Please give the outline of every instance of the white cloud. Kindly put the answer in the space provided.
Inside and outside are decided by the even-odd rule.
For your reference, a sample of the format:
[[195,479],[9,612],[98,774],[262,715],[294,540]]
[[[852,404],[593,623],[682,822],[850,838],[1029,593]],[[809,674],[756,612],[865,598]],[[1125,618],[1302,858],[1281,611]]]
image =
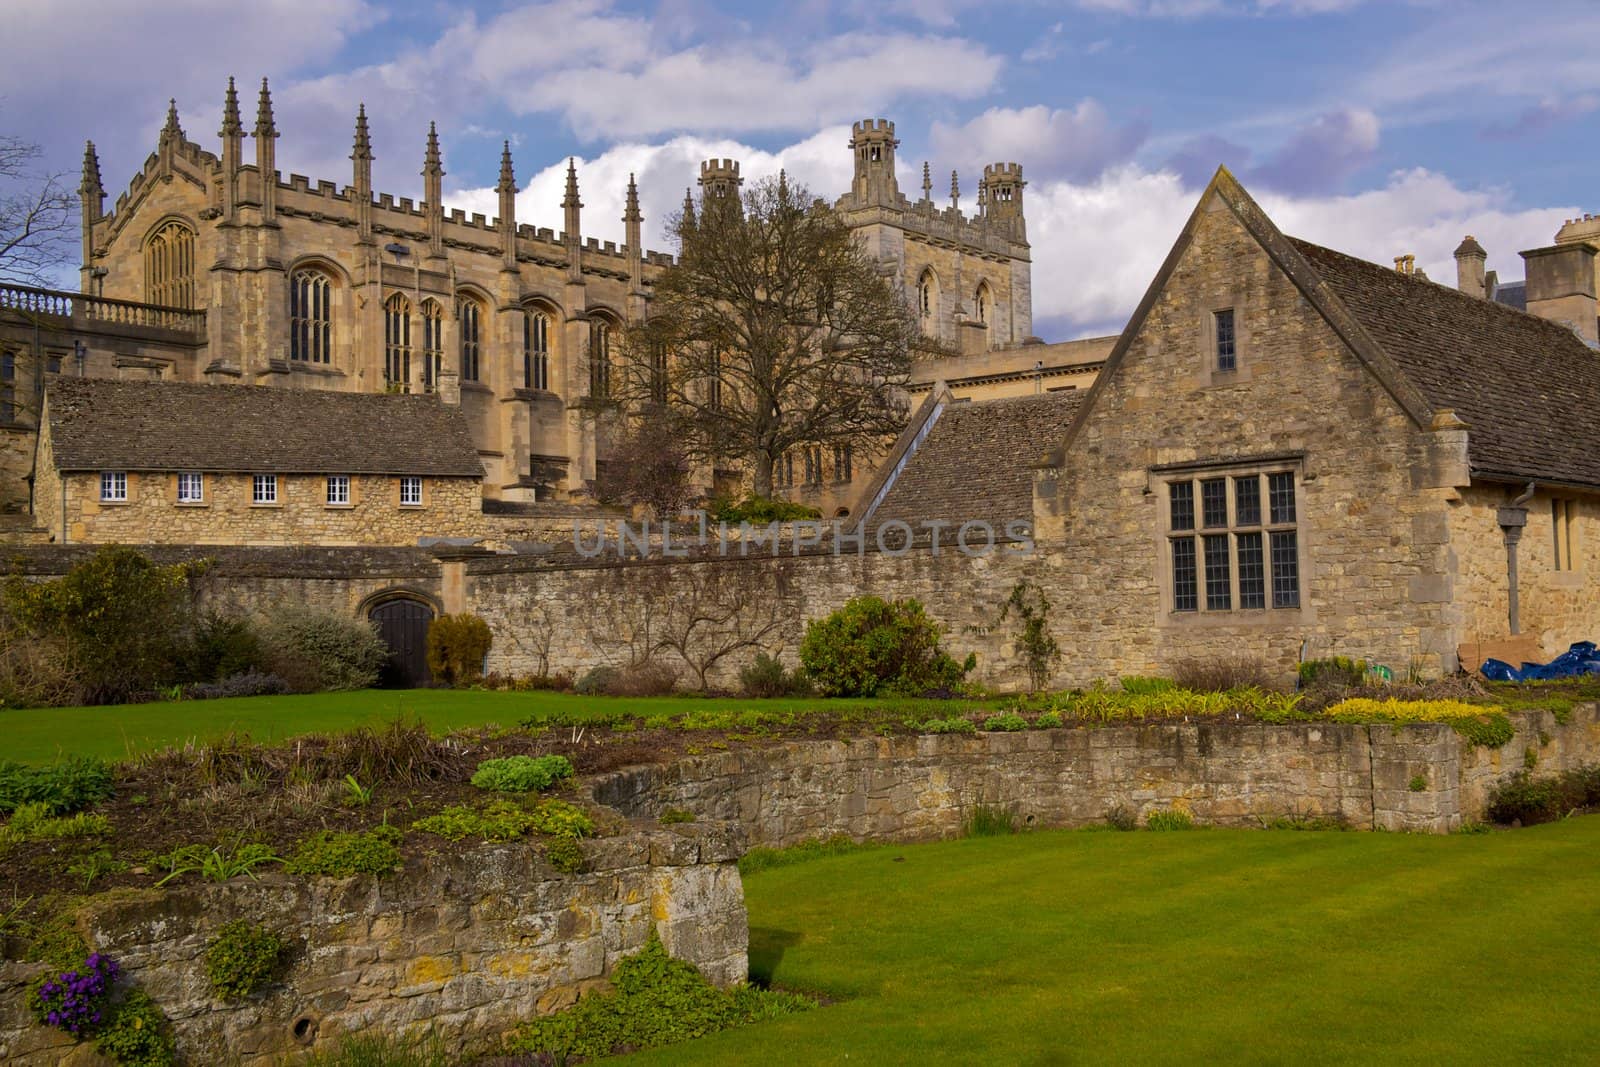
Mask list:
[[[1170,171],[1153,173],[1131,166],[1112,171],[1093,184],[1050,183],[1030,186],[1026,206],[1032,254],[1036,331],[1048,339],[1119,330],[1150,283],[1199,196]],[[1396,255],[1411,253],[1434,280],[1454,284],[1453,250],[1466,233],[1474,234],[1489,252],[1489,266],[1510,281],[1523,276],[1519,250],[1548,244],[1563,220],[1581,212],[1570,206],[1508,210],[1506,190],[1464,188],[1441,174],[1419,169],[1394,173],[1382,187],[1354,195],[1309,197],[1259,192],[1258,201],[1283,231],[1387,266]]]
[[1148,123],[1138,120],[1117,126],[1096,99],[1087,99],[1070,109],[1053,109],[1041,105],[1019,109],[991,108],[959,127],[936,121],[930,135],[933,155],[977,167],[996,161],[1022,161],[1028,175],[1038,178],[1059,177],[1081,182],[1091,181],[1107,169],[1129,160],[1144,142],[1149,131]]

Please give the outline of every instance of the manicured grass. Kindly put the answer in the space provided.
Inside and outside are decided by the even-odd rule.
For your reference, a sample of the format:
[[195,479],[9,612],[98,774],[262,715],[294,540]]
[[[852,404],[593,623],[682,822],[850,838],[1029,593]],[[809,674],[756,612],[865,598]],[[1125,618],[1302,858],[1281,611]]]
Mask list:
[[914,707],[917,701],[711,698],[699,697],[622,698],[588,697],[545,691],[526,692],[426,689],[400,691],[382,690],[90,707],[0,710],[0,759],[37,764],[72,754],[121,759],[137,753],[243,733],[258,741],[273,741],[304,734],[347,730],[363,725],[380,725],[399,716],[424,721],[434,733],[492,724],[510,728],[527,719],[559,725],[583,723],[621,715],[676,715],[695,711],[756,709],[772,713],[811,711],[846,713],[871,708]]
[[1329,832],[1201,831],[1181,834],[1053,832],[867,850],[762,871],[747,878],[752,969],[758,978],[844,998],[829,1007],[639,1056],[640,1063],[1283,1063],[1590,1063],[1600,1043],[1600,970],[1594,963],[1600,936],[1600,816],[1513,832],[1445,837]]

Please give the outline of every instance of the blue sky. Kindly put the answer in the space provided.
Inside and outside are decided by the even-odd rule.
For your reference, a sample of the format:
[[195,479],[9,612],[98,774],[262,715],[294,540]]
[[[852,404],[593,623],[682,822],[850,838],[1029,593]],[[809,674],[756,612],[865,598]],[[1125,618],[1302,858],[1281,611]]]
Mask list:
[[1453,278],[1450,250],[1472,231],[1506,278],[1522,276],[1517,251],[1549,243],[1563,219],[1600,207],[1595,144],[1600,141],[1600,3],[1402,0],[808,0],[768,5],[707,0],[375,4],[359,0],[8,0],[0,11],[0,38],[29,43],[0,66],[0,131],[41,142],[55,168],[76,171],[84,138],[96,141],[112,201],[154,146],[169,95],[176,97],[188,136],[214,150],[226,77],[239,77],[249,126],[260,77],[272,78],[280,169],[347,183],[352,115],[363,100],[372,119],[379,189],[416,197],[427,122],[440,123],[448,204],[492,214],[500,141],[511,139],[520,183],[519,220],[559,228],[560,178],[567,155],[579,157],[587,234],[620,240],[621,195],[629,172],[639,173],[650,247],[666,248],[659,229],[705,156],[736,156],[757,176],[783,166],[817,192],[835,196],[849,180],[848,122],[879,115],[896,120],[903,189],[917,196],[922,160],[931,159],[936,199],[948,197],[950,170],[958,169],[969,208],[983,162],[1015,159],[1025,166],[1038,333],[1051,340],[1120,328],[1217,163],[1230,165],[1285,230],[1382,262],[1408,251],[1437,279]]

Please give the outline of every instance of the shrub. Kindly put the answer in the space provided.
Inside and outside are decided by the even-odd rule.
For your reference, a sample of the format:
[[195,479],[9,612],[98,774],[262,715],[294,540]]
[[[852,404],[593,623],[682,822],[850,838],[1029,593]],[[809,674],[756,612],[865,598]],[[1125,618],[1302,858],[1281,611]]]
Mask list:
[[982,726],[985,731],[998,732],[1015,732],[1029,729],[1028,720],[1013,711],[987,718]]
[[10,762],[0,762],[0,814],[7,814],[24,804],[37,803],[46,805],[50,814],[67,814],[90,806],[112,795],[113,785],[111,770],[103,761],[90,757],[73,756],[59,763],[44,767],[30,767]]
[[977,804],[972,808],[963,821],[963,832],[966,837],[1004,836],[1017,833],[1016,815],[1008,809],[981,804]]
[[264,926],[256,926],[242,920],[235,920],[223,925],[209,944],[206,955],[206,971],[213,990],[220,999],[232,1001],[240,1000],[260,990],[270,981],[280,964],[287,946],[283,939]]
[[321,875],[343,877],[361,873],[380,875],[390,872],[401,863],[399,844],[403,836],[397,828],[385,824],[368,831],[342,833],[324,830],[303,839],[285,866],[290,873],[308,876]]
[[126,995],[122,1003],[115,1007],[109,1023],[97,1033],[95,1045],[97,1051],[123,1067],[165,1067],[175,1062],[175,1044],[163,1012],[148,995],[136,989]]
[[1487,817],[1494,823],[1531,825],[1566,817],[1572,813],[1600,806],[1600,767],[1586,767],[1567,771],[1550,778],[1534,779],[1528,771],[1522,771],[1496,788],[1491,796]]
[[1282,687],[1281,675],[1259,658],[1238,655],[1186,659],[1175,664],[1172,681],[1177,687],[1198,692],[1222,692],[1247,688],[1270,690]]
[[1324,658],[1304,661],[1298,666],[1298,676],[1300,687],[1307,688],[1320,685],[1334,687],[1356,687],[1365,684],[1370,667],[1366,661],[1342,656]]
[[486,760],[480,763],[471,780],[471,784],[481,789],[504,792],[545,791],[557,782],[573,775],[573,767],[566,757],[558,755],[535,757],[518,755],[510,757]]
[[291,691],[289,683],[279,676],[252,670],[245,673],[231,675],[218,682],[194,683],[183,687],[182,694],[184,699],[201,700],[287,694]]
[[1107,810],[1105,817],[1107,825],[1118,831],[1130,832],[1138,829],[1138,820],[1134,812],[1125,806],[1118,804]]
[[745,696],[758,699],[808,695],[812,688],[802,669],[787,670],[778,659],[763,652],[757,654],[754,661],[742,669],[739,675],[742,691]]
[[1050,729],[1063,727],[1064,723],[1062,715],[1058,711],[1050,710],[1039,715],[1034,724],[1037,729]]
[[738,503],[728,499],[713,500],[709,509],[711,519],[733,525],[745,522],[753,524],[768,524],[773,522],[806,521],[820,519],[821,513],[816,508],[784,500],[751,495]]
[[919,695],[931,690],[956,687],[975,663],[975,656],[960,665],[939,646],[943,631],[915,598],[889,602],[873,595],[854,598],[826,618],[809,621],[799,654],[808,676],[825,696]]
[[594,667],[583,675],[573,687],[573,691],[582,695],[596,695],[638,697],[667,695],[675,690],[677,679],[677,673],[664,665],[648,661],[621,668],[605,665]]
[[733,1026],[813,1007],[814,1002],[792,994],[776,994],[744,987],[726,992],[710,984],[693,965],[670,957],[654,931],[641,951],[618,962],[612,975],[612,992],[586,994],[576,1005],[562,1012],[530,1020],[508,1038],[509,1051],[547,1055],[556,1063],[564,1063],[576,1056],[598,1058],[616,1051],[648,1049],[701,1037]]
[[1335,721],[1408,723],[1413,722],[1438,722],[1447,724],[1469,742],[1479,747],[1500,747],[1513,739],[1514,730],[1506,713],[1498,707],[1468,704],[1457,700],[1413,700],[1351,698],[1326,708],[1322,716]]
[[389,652],[371,622],[295,606],[277,608],[262,625],[261,636],[270,670],[284,679],[295,693],[364,689],[376,683]]
[[0,708],[61,706],[76,703],[83,693],[83,680],[68,642],[62,637],[31,635],[0,622]]
[[213,683],[236,676],[259,674],[265,659],[260,639],[249,620],[208,612],[196,621],[188,640],[180,650],[177,675],[180,680],[199,683]]
[[921,732],[929,734],[973,734],[977,733],[977,727],[970,719],[959,715],[946,718],[930,719],[917,727]]
[[172,682],[181,650],[193,624],[191,580],[205,568],[203,564],[158,565],[131,548],[107,546],[57,580],[31,582],[15,576],[7,585],[4,600],[5,613],[24,636],[58,640],[66,649],[81,688],[76,699],[88,703],[117,703]]
[[1146,817],[1146,828],[1153,831],[1177,831],[1194,829],[1195,825],[1190,814],[1180,809],[1171,809],[1167,810],[1155,810],[1148,813]]
[[1061,648],[1050,632],[1048,618],[1050,605],[1039,586],[1024,579],[1017,582],[1001,610],[999,621],[1003,622],[1012,614],[1016,615],[1021,627],[1013,642],[1013,649],[1023,661],[1029,676],[1031,688],[1035,691],[1043,689],[1049,681],[1051,670],[1061,657]]
[[575,694],[590,696],[609,694],[612,686],[620,675],[619,668],[607,665],[600,665],[590,669],[578,678],[573,687]]
[[470,613],[442,614],[431,623],[427,636],[427,663],[435,680],[448,685],[469,684],[481,678],[483,663],[492,644],[492,634],[488,625],[481,617]]

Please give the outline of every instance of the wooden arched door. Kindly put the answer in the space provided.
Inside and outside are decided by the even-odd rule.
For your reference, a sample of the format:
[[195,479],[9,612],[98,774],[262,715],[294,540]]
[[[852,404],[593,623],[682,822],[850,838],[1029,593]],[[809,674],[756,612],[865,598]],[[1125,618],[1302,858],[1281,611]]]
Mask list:
[[389,649],[389,659],[381,675],[380,684],[386,687],[413,688],[428,684],[432,677],[427,665],[426,644],[428,630],[434,617],[434,610],[428,605],[415,599],[396,599],[383,602],[371,610],[370,617],[377,627],[379,634]]

